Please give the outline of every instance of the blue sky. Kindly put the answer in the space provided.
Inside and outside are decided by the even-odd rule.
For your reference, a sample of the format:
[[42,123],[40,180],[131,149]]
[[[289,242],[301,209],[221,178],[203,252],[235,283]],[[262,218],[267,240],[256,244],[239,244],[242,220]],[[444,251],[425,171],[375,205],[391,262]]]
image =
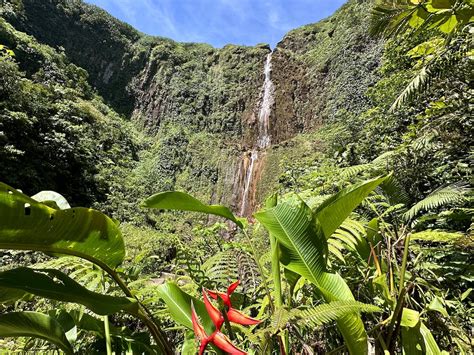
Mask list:
[[286,32],[302,25],[315,22],[330,15],[346,1],[344,0],[85,0],[106,10],[114,16],[130,24],[144,33],[168,37],[178,41],[193,42],[205,42],[220,48],[227,43],[253,45],[259,43],[270,43],[273,48]]

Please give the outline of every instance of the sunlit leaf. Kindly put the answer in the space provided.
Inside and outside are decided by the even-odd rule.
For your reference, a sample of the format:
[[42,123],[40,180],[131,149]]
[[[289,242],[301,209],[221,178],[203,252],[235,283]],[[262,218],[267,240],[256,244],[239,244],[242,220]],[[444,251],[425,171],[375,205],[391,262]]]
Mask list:
[[41,313],[35,312],[13,312],[0,315],[0,337],[30,337],[43,339],[55,345],[68,354],[72,354],[73,350],[60,324],[53,318]]
[[0,249],[27,250],[32,250],[60,254],[75,255],[97,263],[102,263],[111,268],[118,266],[123,260],[125,254],[124,243],[119,229],[112,219],[97,211],[85,208],[74,208],[63,210],[53,209],[0,182]]
[[14,269],[0,272],[0,288],[22,291],[46,298],[64,302],[70,302],[84,305],[97,314],[102,315],[107,315],[115,313],[122,310],[132,313],[136,313],[138,309],[138,305],[136,301],[125,297],[116,297],[105,295],[90,291],[60,271],[53,269],[41,269],[39,270],[22,267]]
[[177,191],[169,191],[156,194],[146,199],[144,203],[145,207],[158,209],[169,210],[189,211],[200,212],[220,216],[228,219],[232,221],[242,228],[243,227],[242,222],[239,221],[227,207],[219,205],[207,205],[186,193]]

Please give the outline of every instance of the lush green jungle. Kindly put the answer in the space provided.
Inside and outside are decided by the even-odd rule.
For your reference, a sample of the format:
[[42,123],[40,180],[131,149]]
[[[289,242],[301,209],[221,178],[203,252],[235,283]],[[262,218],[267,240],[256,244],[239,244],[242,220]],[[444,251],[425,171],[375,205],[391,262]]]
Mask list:
[[215,47],[145,35],[94,6],[78,0],[0,0],[0,353],[135,354],[474,354],[474,259],[472,170],[473,148],[473,0],[349,0],[334,15],[320,22],[292,30],[272,50],[268,45]]

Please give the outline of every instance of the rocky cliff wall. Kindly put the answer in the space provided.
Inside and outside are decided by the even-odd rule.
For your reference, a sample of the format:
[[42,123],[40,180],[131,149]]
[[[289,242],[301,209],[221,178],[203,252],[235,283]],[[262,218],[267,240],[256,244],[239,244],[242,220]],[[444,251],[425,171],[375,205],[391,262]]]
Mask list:
[[[149,135],[155,138],[155,143],[150,149],[145,162],[150,193],[163,189],[185,189],[209,201],[225,203],[237,209],[241,203],[240,189],[236,182],[242,174],[243,161],[258,140],[258,117],[263,94],[264,64],[270,49],[267,45],[248,47],[230,45],[217,49],[205,44],[179,43],[163,38],[146,36],[112,17],[100,9],[77,0],[16,0],[13,9],[2,14],[17,28],[35,36],[38,40],[65,51],[70,60],[87,70],[90,82],[115,109],[131,119]],[[269,127],[272,146],[282,150],[288,140],[302,133],[314,130],[326,122],[343,121],[349,115],[356,115],[369,104],[364,91],[377,80],[377,69],[382,46],[366,36],[370,4],[370,0],[351,0],[333,16],[316,24],[308,25],[290,32],[278,45],[273,54],[271,75],[275,88]],[[265,159],[268,163],[259,162],[256,176],[262,177],[252,183],[252,188],[259,191],[251,204],[257,204],[276,182],[285,164],[272,151],[272,147],[266,147]]]

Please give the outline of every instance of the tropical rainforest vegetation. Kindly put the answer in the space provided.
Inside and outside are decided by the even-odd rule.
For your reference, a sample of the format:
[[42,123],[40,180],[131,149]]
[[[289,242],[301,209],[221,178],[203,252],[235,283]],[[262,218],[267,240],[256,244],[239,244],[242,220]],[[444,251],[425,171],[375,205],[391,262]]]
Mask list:
[[228,163],[250,148],[256,133],[250,108],[259,94],[263,61],[270,49],[266,46],[213,48],[204,44],[185,44],[143,35],[91,5],[69,0],[8,0],[1,2],[0,35],[0,332],[0,351],[46,353],[245,354],[471,354],[473,350],[473,291],[472,121],[473,0],[351,0],[329,19],[291,31],[273,51],[275,96],[272,140],[256,190],[257,201],[253,215],[240,216],[231,190],[234,165]]

